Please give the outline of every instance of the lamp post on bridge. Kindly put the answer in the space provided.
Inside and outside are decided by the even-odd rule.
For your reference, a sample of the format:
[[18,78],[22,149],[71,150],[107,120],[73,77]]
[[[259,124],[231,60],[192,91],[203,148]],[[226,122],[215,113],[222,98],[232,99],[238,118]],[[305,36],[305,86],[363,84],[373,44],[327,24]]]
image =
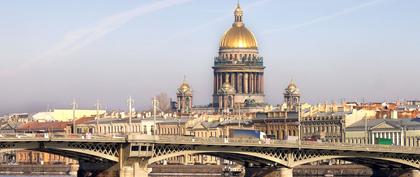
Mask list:
[[156,127],[157,129],[156,124],[157,126],[156,121],[156,114],[157,110],[158,102],[156,99],[156,97],[154,97],[152,102],[153,106],[153,133],[152,131],[153,135],[156,135]]
[[301,105],[299,102],[298,109],[298,140],[299,150],[301,147],[301,137],[302,139],[301,134]]
[[130,96],[128,100],[127,101],[129,108],[129,122],[128,133],[132,132],[131,131],[132,123],[132,109],[133,109],[132,107],[134,103],[134,101],[131,96]]
[[96,129],[95,133],[98,134],[99,134],[99,115],[100,103],[98,99],[95,105],[96,107]]
[[75,134],[76,134],[76,112],[77,104],[75,99],[74,98],[72,103],[73,117],[73,129],[72,133]]

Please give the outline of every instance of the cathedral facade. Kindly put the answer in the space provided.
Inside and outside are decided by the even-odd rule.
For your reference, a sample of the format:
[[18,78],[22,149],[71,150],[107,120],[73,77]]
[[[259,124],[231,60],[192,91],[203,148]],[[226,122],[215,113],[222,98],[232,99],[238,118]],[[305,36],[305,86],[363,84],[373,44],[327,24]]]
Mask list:
[[221,40],[218,55],[214,60],[213,72],[214,76],[213,102],[212,104],[216,111],[221,112],[231,112],[235,109],[238,109],[253,105],[253,106],[264,103],[264,70],[263,59],[259,54],[257,41],[254,35],[250,30],[246,28],[243,22],[243,11],[239,5],[239,3],[234,12],[234,22],[230,28],[225,32]]
[[[173,110],[182,115],[189,114],[193,112],[198,113],[207,113],[211,114],[216,113],[239,114],[244,113],[267,112],[272,111],[272,106],[265,103],[264,84],[264,73],[265,67],[263,63],[263,57],[259,56],[258,43],[256,37],[245,25],[243,19],[243,12],[239,4],[238,4],[234,11],[234,21],[232,25],[223,35],[220,41],[218,55],[214,58],[213,73],[213,92],[212,96],[213,100],[209,105],[201,106],[193,106],[192,101],[193,93],[190,87],[185,80],[177,90],[177,100],[172,105]],[[300,106],[300,92],[293,80],[284,91],[284,103],[281,107],[281,111],[286,112],[299,112]]]

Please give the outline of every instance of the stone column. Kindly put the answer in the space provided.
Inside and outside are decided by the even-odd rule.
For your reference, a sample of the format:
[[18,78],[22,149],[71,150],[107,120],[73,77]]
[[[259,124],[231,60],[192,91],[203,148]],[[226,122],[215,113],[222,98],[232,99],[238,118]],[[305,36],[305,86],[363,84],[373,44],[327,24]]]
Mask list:
[[240,73],[236,73],[236,83],[237,93],[241,93],[242,92],[241,89],[240,83],[241,85],[240,80]]
[[[222,73],[219,73],[219,78],[218,89],[217,89],[218,91],[221,87],[223,83],[223,78]],[[216,92],[217,92],[217,91],[216,90]]]
[[237,78],[238,84],[238,91],[239,93],[243,93],[244,92],[243,89],[243,74],[242,73],[238,73],[238,80]]
[[254,73],[254,93],[258,93],[258,81],[257,83],[258,79],[257,81],[258,76],[257,78],[257,73]]
[[280,177],[293,177],[293,169],[289,168],[282,168],[278,169],[280,170]]
[[229,107],[227,105],[227,103],[228,97],[225,95],[223,97],[223,110],[225,110],[225,108]]
[[259,73],[256,73],[256,93],[260,93],[260,77]]
[[178,104],[177,107],[179,111],[181,107],[181,97],[178,97]]
[[257,73],[257,77],[258,75],[257,80],[257,88],[259,94],[261,89],[260,84],[260,79],[261,81],[260,77],[260,73]]
[[229,77],[230,79],[230,74],[228,73],[225,74],[225,79],[224,83],[227,82],[225,83],[230,83]]
[[264,92],[264,75],[265,74],[261,73],[261,94],[265,93]]
[[255,84],[254,79],[254,73],[251,73],[251,78],[250,79],[251,81],[249,82],[253,83],[251,85],[250,91],[251,89],[251,93],[254,93],[255,92],[254,87]]
[[215,73],[214,76],[214,93],[216,93],[218,88],[218,73]]
[[249,86],[250,84],[249,91],[250,93],[254,93],[254,77],[253,73],[250,73],[249,82],[250,82]]
[[244,80],[243,78],[244,84],[244,93],[247,94],[248,92],[248,73],[244,73]]
[[122,162],[124,163],[122,167],[122,169],[120,169],[120,177],[148,177],[148,175],[151,171],[151,169],[147,168],[147,161],[139,159],[140,158],[136,158],[134,159],[130,159],[126,162]]
[[214,92],[215,93],[216,93],[219,87],[219,75],[217,72],[215,75],[216,82],[215,80],[216,84],[215,83],[216,86]]
[[248,93],[252,93],[253,92],[252,89],[252,73],[249,73],[248,76]]
[[376,133],[372,133],[373,137],[372,135],[372,142],[371,140],[372,144],[375,144]]
[[215,92],[216,88],[216,82],[217,78],[216,77],[216,73],[214,73],[214,78],[213,76],[214,80],[214,84],[213,82],[214,90]]
[[235,93],[237,93],[237,89],[236,78],[236,73],[231,73],[231,81],[232,83],[231,84],[235,91]]

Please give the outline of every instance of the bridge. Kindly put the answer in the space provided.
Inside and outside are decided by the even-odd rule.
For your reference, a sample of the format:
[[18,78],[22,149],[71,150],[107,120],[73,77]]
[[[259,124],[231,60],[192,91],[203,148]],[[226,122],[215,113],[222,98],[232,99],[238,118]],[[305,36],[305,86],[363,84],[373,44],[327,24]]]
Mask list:
[[[79,176],[89,172],[93,177],[98,175],[126,177],[146,177],[151,171],[148,165],[173,157],[182,156],[189,154],[203,154],[218,157],[244,165],[246,171],[245,176],[263,176],[272,171],[278,171],[281,177],[292,177],[293,168],[308,163],[331,159],[340,159],[368,166],[374,169],[403,169],[410,170],[413,176],[419,176],[420,162],[420,149],[415,147],[351,144],[339,143],[309,142],[305,141],[297,142],[274,140],[267,141],[256,139],[243,139],[203,138],[180,136],[151,136],[135,134],[130,134],[122,136],[102,135],[95,135],[87,137],[80,135],[67,135],[31,136],[27,135],[9,135],[0,137],[0,152],[16,150],[33,150],[61,155],[79,160]],[[382,176],[379,171],[374,173],[378,176]]]

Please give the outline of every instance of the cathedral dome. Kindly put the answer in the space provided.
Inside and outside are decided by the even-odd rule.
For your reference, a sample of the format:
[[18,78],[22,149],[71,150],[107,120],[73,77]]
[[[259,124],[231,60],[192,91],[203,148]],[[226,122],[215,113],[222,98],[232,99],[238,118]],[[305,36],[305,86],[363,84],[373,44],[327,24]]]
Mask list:
[[237,48],[254,49],[258,48],[257,40],[252,32],[246,28],[242,20],[243,12],[239,5],[239,3],[234,13],[235,17],[235,21],[230,29],[227,30],[224,34],[221,40],[220,45],[220,49],[233,49]]

